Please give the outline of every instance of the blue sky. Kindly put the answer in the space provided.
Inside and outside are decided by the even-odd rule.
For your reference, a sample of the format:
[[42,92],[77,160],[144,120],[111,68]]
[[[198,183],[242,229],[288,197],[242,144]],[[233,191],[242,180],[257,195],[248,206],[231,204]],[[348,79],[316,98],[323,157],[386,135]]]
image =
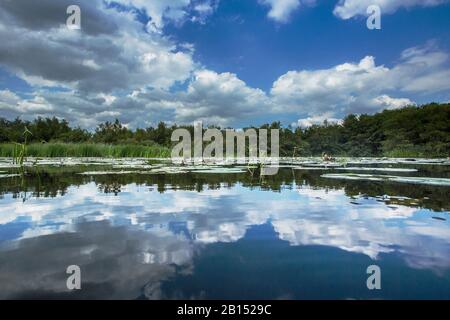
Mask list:
[[347,20],[338,19],[332,12],[337,1],[323,1],[312,7],[300,8],[294,12],[288,22],[280,23],[267,18],[268,8],[253,0],[226,0],[221,2],[218,8],[205,24],[186,22],[182,26],[168,25],[165,30],[179,42],[193,43],[196,49],[195,58],[208,68],[220,72],[233,72],[251,86],[269,91],[274,80],[291,70],[328,68],[347,61],[358,61],[366,55],[376,56],[377,63],[392,66],[404,49],[424,44],[430,40],[435,39],[443,49],[448,50],[450,42],[450,4],[426,8],[416,7],[407,10],[401,9],[394,14],[382,16],[382,30],[367,30],[365,16]]
[[[350,113],[371,113],[415,103],[446,102],[450,100],[450,2],[445,0],[335,0],[141,0],[91,1],[45,0],[38,3],[29,0],[0,3],[0,39],[3,45],[0,51],[0,109],[3,117],[15,117],[58,116],[90,129],[100,122],[117,118],[132,127],[152,125],[162,120],[171,123],[189,123],[200,120],[204,122],[237,127],[280,120],[286,125],[308,126],[326,120],[339,121]],[[68,30],[64,24],[67,17],[65,10],[69,4],[78,4],[81,10],[82,27],[79,31]],[[380,5],[382,30],[369,30],[366,26],[366,9],[371,4]]]

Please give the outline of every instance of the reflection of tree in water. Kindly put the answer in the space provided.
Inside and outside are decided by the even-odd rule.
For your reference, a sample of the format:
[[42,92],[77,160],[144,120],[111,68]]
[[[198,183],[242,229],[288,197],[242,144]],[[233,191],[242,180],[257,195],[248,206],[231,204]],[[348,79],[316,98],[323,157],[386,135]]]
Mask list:
[[108,194],[108,193],[112,193],[117,196],[121,191],[122,184],[121,184],[117,182],[111,182],[109,183],[102,183],[98,184],[98,188],[100,192]]
[[[259,176],[248,173],[206,174],[199,173],[165,174],[146,175],[137,173],[129,174],[84,176],[77,173],[87,171],[88,167],[80,167],[70,169],[63,168],[47,170],[40,170],[39,174],[31,172],[26,175],[22,182],[21,177],[4,178],[0,180],[0,196],[10,192],[15,197],[23,197],[26,191],[28,197],[55,197],[59,195],[65,195],[69,186],[79,186],[94,181],[101,192],[117,195],[123,190],[123,186],[130,184],[145,185],[151,187],[161,193],[171,190],[181,190],[201,192],[206,189],[213,190],[224,188],[231,188],[239,184],[246,188],[278,192],[284,189],[290,189],[303,185],[320,188],[337,189],[344,189],[347,195],[351,197],[365,196],[377,197],[386,195],[392,197],[406,197],[412,199],[396,199],[388,198],[379,200],[391,204],[400,204],[427,208],[437,211],[446,211],[450,209],[450,200],[447,187],[402,184],[386,182],[366,181],[343,181],[319,177],[326,171],[306,171],[281,168],[276,176],[265,176],[262,181]],[[446,175],[447,169],[440,168],[440,173]],[[430,172],[437,167],[429,167]]]
[[56,175],[45,172],[42,172],[38,174],[26,174],[23,178],[18,176],[4,179],[1,179],[0,184],[0,196],[10,192],[14,198],[22,198],[26,196],[29,197],[55,197],[59,195],[66,195],[68,187],[73,185],[78,186],[84,184],[85,181],[80,180],[74,175],[66,175],[60,174]]

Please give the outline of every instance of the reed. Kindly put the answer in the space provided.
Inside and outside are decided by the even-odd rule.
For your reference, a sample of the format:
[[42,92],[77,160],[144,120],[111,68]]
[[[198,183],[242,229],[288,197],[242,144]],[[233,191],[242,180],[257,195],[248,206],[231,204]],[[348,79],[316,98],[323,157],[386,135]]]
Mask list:
[[57,143],[53,143],[41,144],[37,143],[27,145],[9,143],[5,144],[0,144],[0,157],[11,157],[15,163],[22,164],[25,157],[94,157],[117,158],[166,158],[170,157],[171,152],[169,148],[158,146],[126,145],[93,144]]

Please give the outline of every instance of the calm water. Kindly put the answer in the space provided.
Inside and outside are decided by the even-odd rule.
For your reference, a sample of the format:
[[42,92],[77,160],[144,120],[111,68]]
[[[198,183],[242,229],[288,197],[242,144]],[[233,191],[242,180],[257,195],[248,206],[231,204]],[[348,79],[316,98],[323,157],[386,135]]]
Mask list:
[[[31,171],[25,177],[4,177],[0,179],[0,298],[77,298],[164,299],[413,299],[450,299],[450,187],[376,181],[343,180],[322,178],[324,171],[282,169],[277,176],[262,179],[249,173],[203,174],[192,173],[149,175],[139,173],[115,175],[80,175],[87,167],[56,168],[50,167]],[[416,165],[403,167],[419,169],[417,173],[398,173],[394,175],[450,178],[449,166]],[[82,272],[82,290],[70,291],[66,289],[66,268],[70,265],[80,265]],[[382,290],[369,291],[366,286],[366,267],[374,264],[381,268]],[[10,174],[12,169],[0,169]]]

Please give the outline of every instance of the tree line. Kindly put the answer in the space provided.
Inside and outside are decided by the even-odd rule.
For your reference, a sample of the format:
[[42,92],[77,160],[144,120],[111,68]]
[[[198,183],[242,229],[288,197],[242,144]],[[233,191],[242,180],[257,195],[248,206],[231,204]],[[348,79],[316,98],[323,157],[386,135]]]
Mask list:
[[[339,124],[326,122],[306,128],[283,127],[279,121],[252,128],[280,129],[280,155],[285,156],[319,156],[325,153],[335,156],[360,156],[417,157],[450,157],[450,104],[431,103],[423,106],[409,106],[401,109],[387,110],[371,115],[349,115]],[[23,120],[18,118],[11,121],[0,117],[0,143],[10,143],[14,142],[23,143],[25,127],[32,133],[28,137],[28,143],[51,143],[55,142],[78,143],[129,144],[151,146],[157,145],[171,148],[172,144],[171,137],[173,131],[180,127],[188,129],[192,134],[194,130],[193,126],[183,126],[171,125],[161,122],[156,127],[140,128],[133,130],[129,129],[118,120],[101,123],[93,132],[77,127],[72,127],[65,119],[39,117],[32,121]]]

